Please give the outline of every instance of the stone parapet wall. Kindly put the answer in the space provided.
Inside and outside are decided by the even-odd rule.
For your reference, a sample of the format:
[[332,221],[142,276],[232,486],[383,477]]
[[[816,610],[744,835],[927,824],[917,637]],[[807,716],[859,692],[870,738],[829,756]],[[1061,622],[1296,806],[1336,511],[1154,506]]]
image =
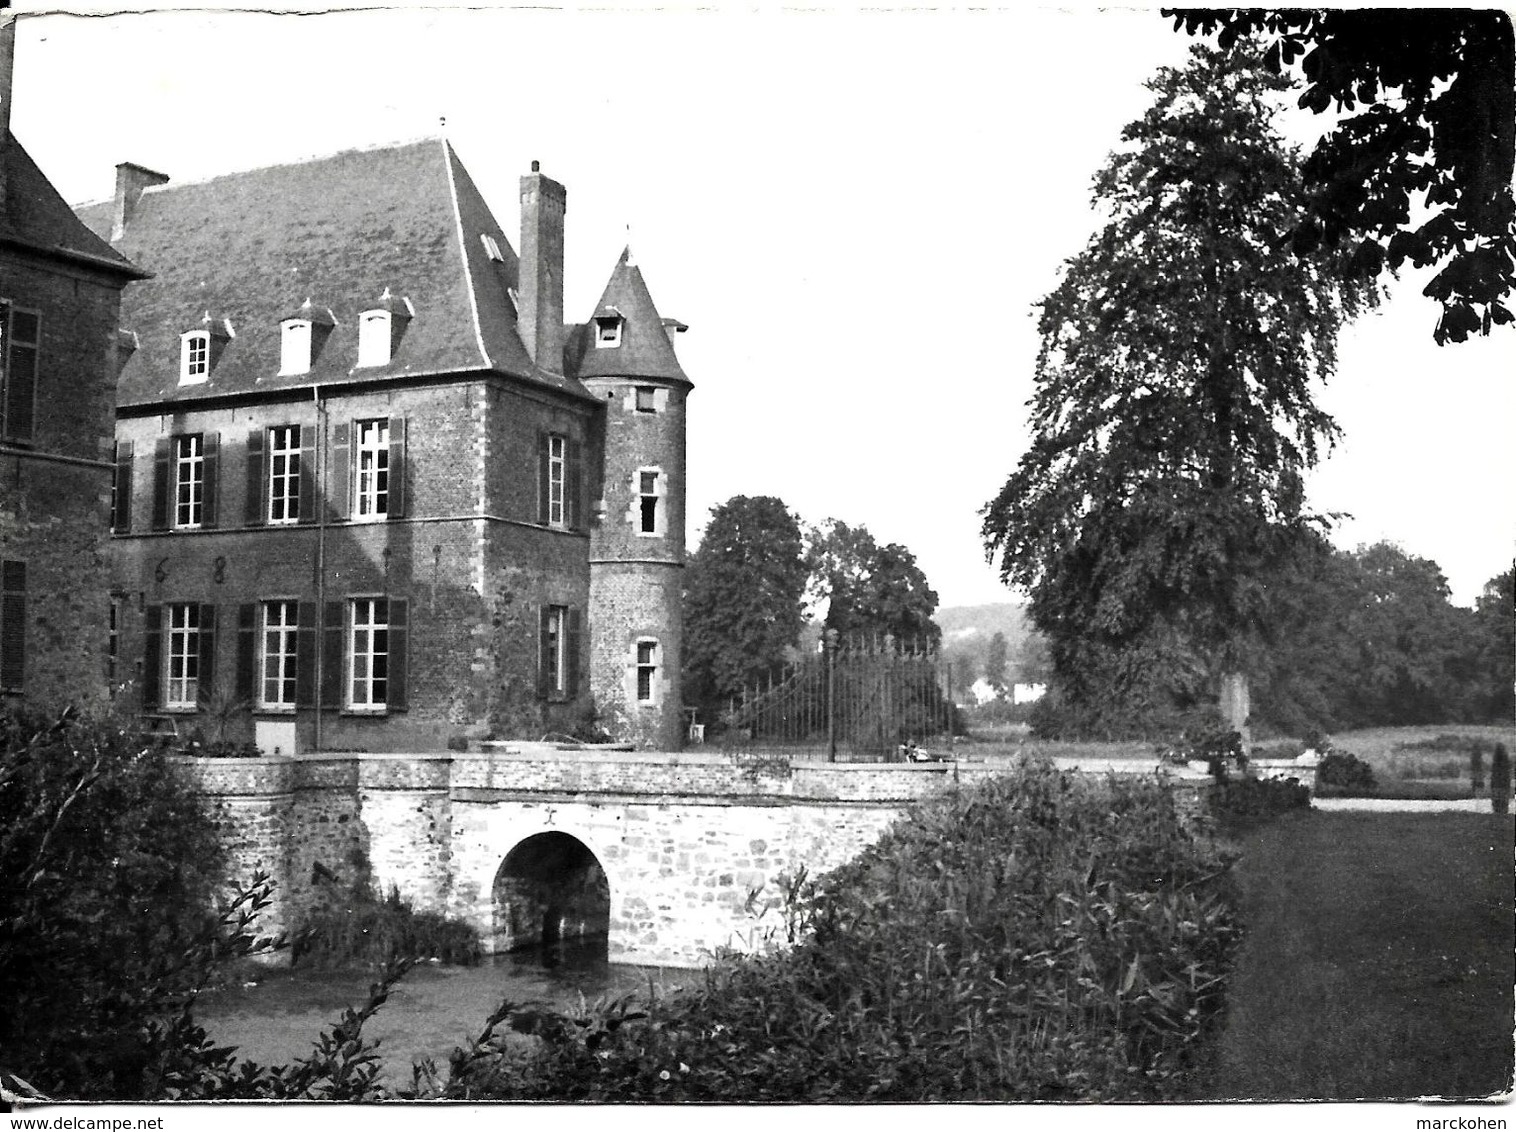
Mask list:
[[[495,904],[497,875],[511,849],[541,834],[567,834],[588,849],[605,873],[610,889],[610,957],[617,962],[678,966],[700,966],[721,948],[754,949],[782,930],[783,887],[803,870],[815,877],[850,860],[876,840],[915,800],[939,790],[1004,773],[1006,765],[989,763],[744,765],[728,755],[556,750],[534,743],[499,752],[434,754],[322,754],[243,759],[186,759],[223,821],[238,880],[262,867],[280,886],[266,930],[288,930],[365,878],[382,894],[392,887],[419,909],[448,912],[472,923],[489,949],[501,937]],[[1173,775],[1183,813],[1199,814],[1210,779]],[[1129,764],[1084,770],[1153,773],[1154,767]]]

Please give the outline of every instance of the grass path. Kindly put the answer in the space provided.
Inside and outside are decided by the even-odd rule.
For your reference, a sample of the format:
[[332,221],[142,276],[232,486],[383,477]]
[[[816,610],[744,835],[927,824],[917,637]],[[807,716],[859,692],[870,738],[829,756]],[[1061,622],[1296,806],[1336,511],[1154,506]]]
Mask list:
[[1230,1013],[1204,1099],[1389,1099],[1428,1096],[1483,1097],[1511,1090],[1513,1049],[1513,819],[1492,814],[1334,813],[1299,813],[1242,834],[1239,877],[1247,936],[1233,978]]

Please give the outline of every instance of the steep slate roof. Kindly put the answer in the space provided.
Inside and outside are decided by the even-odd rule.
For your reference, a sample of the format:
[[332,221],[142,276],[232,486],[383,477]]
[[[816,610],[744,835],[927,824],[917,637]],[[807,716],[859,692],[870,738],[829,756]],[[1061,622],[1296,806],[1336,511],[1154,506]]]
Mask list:
[[88,264],[128,278],[141,279],[149,276],[83,224],[41,172],[13,134],[7,133],[0,141],[0,151],[5,189],[0,215],[0,241],[25,247],[34,251]]
[[[144,191],[118,247],[158,274],[154,283],[128,290],[121,323],[142,341],[121,375],[120,403],[127,406],[170,399],[188,401],[253,390],[488,370],[589,397],[582,385],[534,367],[520,340],[507,288],[516,286],[517,255],[446,140],[431,139],[222,176],[201,183],[152,187]],[[280,322],[309,298],[317,308],[331,308],[337,323],[308,373],[280,377]],[[356,368],[359,313],[377,307],[385,289],[414,308],[388,366]],[[204,315],[230,320],[234,333],[205,384],[179,386],[180,334],[201,327]],[[79,214],[96,232],[109,233],[112,204],[82,207]],[[493,236],[505,262],[490,260],[480,234]]]
[[[570,338],[570,354],[577,363],[570,366],[579,378],[611,377],[618,378],[638,377],[657,378],[691,384],[679,363],[662,318],[653,302],[639,267],[634,264],[629,247],[624,250],[590,321],[575,328]],[[600,316],[619,313],[623,320],[621,343],[617,348],[597,349],[594,343],[594,320]]]

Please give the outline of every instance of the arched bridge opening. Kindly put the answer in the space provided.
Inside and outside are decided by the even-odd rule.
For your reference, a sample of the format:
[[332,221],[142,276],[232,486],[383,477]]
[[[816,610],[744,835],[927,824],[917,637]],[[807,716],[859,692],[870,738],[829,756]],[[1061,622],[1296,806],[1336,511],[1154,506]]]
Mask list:
[[586,845],[570,834],[554,831],[533,835],[520,842],[508,853],[497,872],[493,887],[494,952],[499,953],[541,948],[546,955],[562,944],[606,947],[610,918],[610,883],[599,861]]

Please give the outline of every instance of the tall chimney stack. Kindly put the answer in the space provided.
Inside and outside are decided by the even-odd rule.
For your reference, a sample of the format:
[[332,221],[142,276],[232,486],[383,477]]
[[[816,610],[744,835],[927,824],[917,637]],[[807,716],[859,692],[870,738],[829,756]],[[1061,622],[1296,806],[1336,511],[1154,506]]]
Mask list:
[[142,194],[148,187],[167,183],[170,178],[166,175],[129,162],[117,164],[111,242],[116,243],[122,239]]
[[0,10],[0,208],[5,208],[7,187],[5,157],[9,142],[15,49],[15,36],[16,18],[13,12]]
[[564,263],[564,217],[566,209],[566,190],[563,185],[541,174],[539,162],[532,161],[532,172],[520,179],[521,229],[518,330],[529,354],[538,367],[556,373],[562,372],[564,339],[563,267]]

